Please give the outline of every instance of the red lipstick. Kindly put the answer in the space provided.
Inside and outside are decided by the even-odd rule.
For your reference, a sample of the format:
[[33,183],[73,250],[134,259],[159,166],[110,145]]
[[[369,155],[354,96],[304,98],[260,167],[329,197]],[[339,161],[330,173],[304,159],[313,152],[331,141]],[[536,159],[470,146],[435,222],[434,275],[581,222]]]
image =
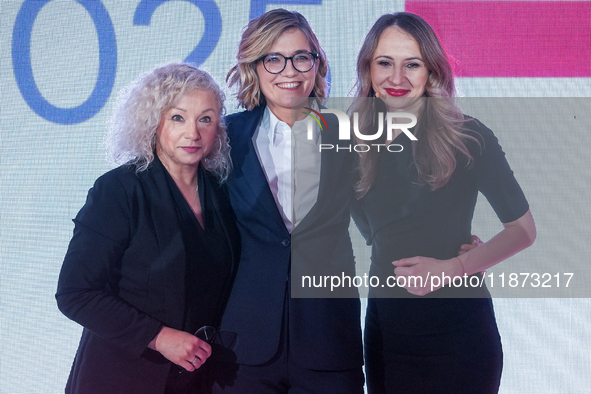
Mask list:
[[400,89],[386,88],[385,91],[391,96],[396,97],[400,97],[405,95],[409,93],[411,91],[407,89]]

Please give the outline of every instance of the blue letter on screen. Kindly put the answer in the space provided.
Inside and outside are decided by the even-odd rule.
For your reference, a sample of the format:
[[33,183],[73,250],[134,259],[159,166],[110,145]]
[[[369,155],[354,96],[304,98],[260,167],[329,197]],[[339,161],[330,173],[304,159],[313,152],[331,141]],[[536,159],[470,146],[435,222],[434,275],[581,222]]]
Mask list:
[[40,11],[50,0],[26,0],[19,11],[15,23],[12,40],[12,57],[16,82],[23,97],[32,110],[40,116],[50,121],[61,124],[74,124],[83,122],[91,118],[102,109],[110,95],[114,84],[117,64],[117,47],[114,29],[109,16],[103,4],[98,0],[77,0],[86,10],[90,15],[97,31],[99,47],[99,70],[97,82],[89,98],[82,104],[74,108],[59,108],[49,103],[41,94],[37,87],[32,70],[30,51],[31,34],[35,20]]
[[[205,22],[205,27],[203,36],[195,48],[187,57],[184,61],[193,63],[199,66],[209,57],[215,48],[221,35],[222,23],[222,18],[219,9],[214,1],[210,0],[186,0],[199,8],[203,15]],[[142,0],[138,5],[134,14],[133,24],[146,26],[150,24],[151,17],[157,8],[162,4],[171,0]]]

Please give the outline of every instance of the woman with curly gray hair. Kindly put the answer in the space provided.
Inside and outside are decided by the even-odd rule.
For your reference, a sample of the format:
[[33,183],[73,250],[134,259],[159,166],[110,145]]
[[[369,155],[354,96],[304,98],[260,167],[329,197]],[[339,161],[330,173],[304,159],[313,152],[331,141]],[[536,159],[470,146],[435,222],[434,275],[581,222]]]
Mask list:
[[225,110],[224,105],[225,95],[213,79],[206,72],[199,70],[191,64],[171,63],[141,76],[122,90],[111,121],[107,141],[108,152],[112,161],[117,164],[134,164],[139,172],[145,170],[154,159],[158,128],[161,122],[162,115],[166,112],[185,94],[197,90],[209,92],[218,107],[217,130],[213,147],[205,159],[203,164],[204,168],[216,175],[221,182],[225,181],[231,169],[231,162],[229,156],[229,145],[224,120]]
[[84,327],[80,344],[66,388],[66,393],[168,393],[207,392],[209,364],[204,364],[212,353],[211,335],[219,326],[239,257],[239,238],[224,183],[230,171],[229,147],[224,124],[224,95],[215,82],[207,73],[190,64],[170,63],[143,75],[123,90],[116,106],[107,141],[109,153],[113,161],[121,166],[101,176],[90,191],[86,202],[74,220],[74,233],[61,270],[56,297],[60,311]]

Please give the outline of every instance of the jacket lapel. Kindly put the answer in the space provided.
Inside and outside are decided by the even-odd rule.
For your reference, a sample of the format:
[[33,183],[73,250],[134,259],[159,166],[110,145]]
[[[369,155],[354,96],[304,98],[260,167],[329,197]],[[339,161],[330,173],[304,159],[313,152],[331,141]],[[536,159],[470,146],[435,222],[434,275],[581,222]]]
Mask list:
[[[345,159],[354,159],[348,156],[356,153],[344,150],[337,151],[332,149],[325,149],[320,152],[321,156],[321,167],[318,190],[318,196],[316,202],[308,213],[295,229],[299,232],[314,224],[315,219],[319,217],[325,206],[332,201],[330,197],[334,192],[337,180],[342,179],[339,175],[343,168]],[[339,143],[338,136],[339,125],[336,116],[331,114],[325,114],[324,117],[327,122],[328,130],[322,127],[321,136],[322,144],[331,144],[336,147]]]
[[252,138],[263,116],[265,106],[259,106],[251,111],[247,111],[231,118],[229,126],[233,129],[230,138],[232,150],[233,169],[230,179],[229,188],[233,189],[235,193],[239,193],[246,206],[265,212],[275,221],[277,226],[285,227],[284,223],[272,193],[270,189],[263,169],[261,165],[253,143]]
[[183,325],[183,312],[185,308],[185,284],[186,258],[183,238],[174,200],[170,191],[164,167],[156,156],[149,169],[145,171],[144,181],[146,185],[148,210],[149,208],[160,253],[159,259],[153,264],[150,276],[150,281],[159,282],[158,286],[148,286],[155,290],[148,295],[148,302],[162,306],[163,310],[161,315],[166,316],[165,323],[173,328],[181,329]]

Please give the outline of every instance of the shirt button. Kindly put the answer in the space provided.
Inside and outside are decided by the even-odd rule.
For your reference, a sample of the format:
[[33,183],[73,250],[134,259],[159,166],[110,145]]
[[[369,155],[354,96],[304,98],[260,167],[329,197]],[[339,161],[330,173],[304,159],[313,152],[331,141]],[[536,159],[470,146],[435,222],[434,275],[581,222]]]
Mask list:
[[282,244],[284,247],[288,247],[290,244],[290,240],[286,239],[285,238],[282,242]]

